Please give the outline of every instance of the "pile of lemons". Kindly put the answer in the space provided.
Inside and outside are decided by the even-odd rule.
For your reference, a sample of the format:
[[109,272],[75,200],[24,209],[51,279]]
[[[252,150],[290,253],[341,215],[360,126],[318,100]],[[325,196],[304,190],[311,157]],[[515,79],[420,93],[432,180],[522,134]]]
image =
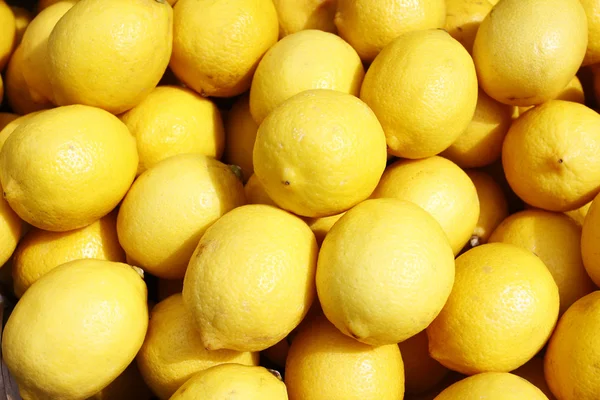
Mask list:
[[0,282],[4,303],[15,301],[2,333],[2,357],[24,400],[286,400],[600,400],[600,123],[594,96],[600,96],[600,0],[41,0],[34,11],[0,2],[0,101],[4,100],[0,121]]

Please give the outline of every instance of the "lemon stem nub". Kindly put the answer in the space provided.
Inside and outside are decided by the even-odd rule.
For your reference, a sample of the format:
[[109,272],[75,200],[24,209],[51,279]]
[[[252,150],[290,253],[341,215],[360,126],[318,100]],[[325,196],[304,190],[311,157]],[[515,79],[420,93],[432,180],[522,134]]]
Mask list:
[[231,170],[236,176],[240,181],[243,181],[243,175],[241,167],[237,165],[232,165],[234,164],[230,165],[229,166],[229,167]]

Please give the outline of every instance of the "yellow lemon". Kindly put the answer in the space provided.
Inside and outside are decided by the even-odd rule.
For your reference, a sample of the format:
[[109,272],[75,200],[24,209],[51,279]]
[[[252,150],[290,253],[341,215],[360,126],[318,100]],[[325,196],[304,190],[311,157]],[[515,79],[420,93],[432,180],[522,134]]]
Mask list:
[[202,237],[191,259],[184,279],[183,294],[184,303],[191,314],[203,345],[209,350],[228,349],[243,351],[261,351],[277,343],[295,328],[306,314],[315,296],[315,284],[314,280],[318,247],[314,235],[308,226],[299,218],[275,207],[263,205],[246,205],[235,209],[226,214],[211,226]]
[[247,182],[254,171],[253,162],[253,151],[258,129],[258,125],[252,117],[249,107],[249,97],[246,94],[237,100],[233,105],[227,116],[225,123],[225,133],[226,137],[225,144],[224,161],[239,166],[242,171],[243,181]]
[[23,220],[41,229],[53,231],[68,231],[86,226],[107,214],[121,201],[134,179],[138,160],[135,141],[124,124],[108,112],[90,106],[74,105],[44,111],[22,124],[8,137],[0,153],[0,177],[6,200]]
[[441,30],[420,30],[402,35],[389,44],[377,57],[368,69],[361,89],[360,98],[372,108],[382,125],[386,135],[389,154],[405,158],[422,158],[436,155],[447,148],[467,129],[475,112],[477,100],[477,78],[473,62],[467,51],[447,33]]
[[4,0],[0,0],[0,71],[4,70],[7,63],[13,50],[16,34],[16,24],[15,17],[10,7],[6,4]]
[[454,384],[447,388],[438,395],[434,400],[477,400],[481,399],[498,400],[520,400],[524,399],[533,400],[548,400],[542,391],[526,380],[516,375],[504,372],[488,372],[475,375],[464,379]]
[[134,361],[114,380],[107,386],[94,395],[88,398],[87,400],[129,400],[133,399],[140,400],[152,400],[153,396],[150,390],[143,380],[135,361]]
[[302,326],[292,343],[287,357],[285,378],[290,400],[320,399],[337,400],[402,400],[404,392],[404,368],[402,358],[397,345],[392,344],[374,347],[359,342],[342,334],[324,316],[318,316]]
[[333,215],[345,211],[369,196],[375,188],[384,170],[386,162],[385,136],[376,116],[364,103],[354,96],[333,90],[318,89],[306,91],[292,97],[271,113],[259,127],[253,154],[255,173],[269,196],[280,207],[305,217],[320,217]]
[[581,248],[584,265],[587,272],[596,285],[600,285],[600,249],[597,247],[600,240],[600,199],[599,201],[600,195],[598,194],[592,203],[584,220],[581,239]]
[[195,400],[200,398],[213,399],[225,399],[234,396],[246,400],[288,400],[285,384],[267,369],[257,366],[251,366],[229,363],[215,366],[200,372],[190,378],[169,400]]
[[250,111],[255,121],[259,124],[276,108],[289,98],[303,91],[313,89],[330,89],[358,96],[364,75],[364,69],[359,57],[350,45],[334,34],[317,30],[305,30],[285,37],[271,48],[260,62],[255,73],[250,91]]
[[131,267],[125,264],[99,260],[88,259],[69,262],[54,269],[34,284],[20,300],[8,320],[2,338],[2,357],[17,382],[23,400],[45,399],[79,400],[93,395],[113,381],[132,361],[143,342],[148,323],[147,298],[146,286],[140,275]]
[[428,340],[425,329],[417,334],[399,344],[400,349],[404,363],[405,371],[405,384],[406,392],[410,394],[418,394],[428,392],[439,384],[447,375],[449,370],[434,359],[429,355]]
[[[426,328],[440,312],[450,293],[454,280],[454,257],[449,243],[441,227],[427,212],[410,202],[396,199],[369,199],[349,210],[331,229],[323,242],[319,255],[316,279],[318,295],[324,314],[343,333],[367,344],[376,345],[396,343],[406,340]],[[428,295],[423,297],[424,290]]]
[[515,245],[502,243],[483,244],[470,250],[456,258],[456,277],[452,292],[442,311],[427,329],[431,356],[450,369],[469,375],[484,372],[508,372],[524,364],[542,348],[550,336],[557,320],[559,309],[559,291],[550,272],[541,260],[529,251]]
[[12,273],[14,284],[14,291],[17,297],[21,297],[33,283],[53,269],[69,261],[80,259],[89,258],[121,262],[125,262],[125,254],[119,244],[116,229],[116,214],[114,212],[83,228],[66,232],[51,232],[34,228],[27,233],[19,244],[13,258],[12,265]]
[[462,44],[469,53],[472,53],[473,45],[477,31],[481,23],[490,11],[496,2],[492,0],[446,0],[446,20],[444,29],[454,38]]
[[478,170],[468,170],[466,173],[472,181],[476,189],[480,207],[479,217],[471,238],[470,243],[472,247],[486,243],[494,230],[509,214],[507,199],[500,185],[495,181],[493,177],[485,172]]
[[311,229],[315,235],[318,244],[321,245],[324,239],[333,226],[346,212],[344,212],[330,216],[318,218],[304,218],[305,221]]
[[583,60],[587,45],[587,23],[585,11],[579,0],[532,0],[525,2],[518,0],[506,0],[498,3],[482,22],[476,36],[473,48],[473,57],[477,71],[480,86],[493,98],[503,103],[519,106],[536,105],[556,97],[575,75]]
[[586,53],[582,63],[585,66],[600,63],[600,2],[597,0],[580,0],[587,16],[588,36],[588,41]]
[[211,101],[200,96],[187,88],[172,86],[161,86],[156,88],[136,106],[120,117],[136,139],[139,157],[138,175],[164,159],[179,154],[192,153],[204,155],[219,159],[223,152],[225,136],[221,115],[216,105]]
[[340,36],[354,47],[364,62],[371,62],[383,48],[399,36],[407,32],[428,29],[443,28],[446,17],[446,5],[444,0],[417,0],[413,1],[383,0],[338,0],[338,6],[335,18],[335,24],[338,29]]
[[600,158],[596,157],[600,149],[600,116],[594,111],[581,104],[559,100],[551,100],[528,111],[517,119],[511,126],[503,144],[502,161],[507,180],[516,194],[527,203],[535,207],[553,211],[568,211],[581,207],[593,199],[600,189]]
[[476,109],[472,120],[467,129],[440,155],[454,162],[462,168],[474,168],[486,166],[500,159],[504,139],[511,125],[514,107],[500,103],[489,97],[483,91],[479,89]]
[[583,226],[584,220],[591,206],[592,202],[591,200],[590,202],[577,209],[570,211],[565,212],[565,214],[574,220],[578,225]]
[[269,196],[255,174],[252,174],[244,187],[245,194],[246,198],[248,204],[263,204],[278,207]]
[[4,126],[0,131],[0,151],[8,138],[17,127],[21,124],[29,120],[41,112],[42,111],[33,112],[19,117],[13,120]]
[[27,9],[23,7],[15,6],[11,6],[11,9],[14,15],[15,19],[16,34],[15,35],[15,46],[18,46],[20,44],[25,31],[32,20],[33,16],[31,12]]
[[525,379],[542,391],[549,400],[556,400],[556,399],[550,390],[544,375],[544,360],[542,356],[537,355],[528,362],[516,370],[512,371],[513,374]]
[[161,399],[167,400],[195,373],[216,365],[226,363],[234,363],[248,365],[258,365],[258,353],[242,352],[227,350],[220,350],[212,351],[205,349],[196,330],[191,316],[184,306],[181,294],[175,294],[157,304],[153,309],[150,316],[150,321],[146,338],[137,356],[137,362],[143,377],[155,394]]
[[21,237],[23,229],[23,225],[21,220],[17,214],[12,209],[4,198],[0,195],[0,267],[4,265],[9,260],[13,253]]
[[239,0],[225,1],[203,0],[180,0],[175,4],[174,11],[173,53],[169,66],[180,81],[204,96],[231,97],[249,90],[253,74],[260,60],[268,49],[278,41],[278,26],[277,13],[272,0]]
[[371,197],[376,198],[397,198],[415,203],[433,216],[441,226],[448,238],[455,255],[458,254],[471,237],[479,217],[479,202],[477,192],[473,183],[466,173],[453,163],[445,158],[436,156],[418,160],[399,160],[390,165],[386,170]]
[[48,73],[57,105],[83,104],[102,108],[116,115],[132,108],[145,98],[158,83],[166,69],[170,59],[172,46],[173,12],[170,6],[163,1],[133,0],[80,0],[60,20],[53,29],[47,44]]
[[556,213],[540,210],[526,210],[514,214],[505,219],[496,229],[489,239],[490,243],[499,242],[517,245],[531,251],[543,261],[554,278],[559,290],[560,300],[560,308],[559,315],[565,312],[575,301],[593,291],[597,288],[586,272],[583,264],[581,252],[581,227],[574,221],[562,213]]
[[137,265],[159,278],[173,279],[183,278],[190,258],[200,238],[209,226],[230,210],[245,203],[243,186],[228,166],[212,158],[197,154],[181,154],[161,161],[141,175],[132,186],[120,207],[117,225],[119,240],[128,255],[137,261]]
[[559,321],[555,331],[551,338],[545,355],[544,366],[545,374],[548,385],[558,400],[592,400],[600,397],[600,371],[595,367],[600,361],[600,337],[596,334],[600,328],[600,291],[596,291],[580,299],[569,308]]
[[311,29],[315,29],[327,32],[336,33],[336,27],[334,23],[334,18],[337,8],[337,0],[296,0],[292,1],[288,0],[273,0],[277,12],[279,24],[279,37],[281,38],[299,31]]

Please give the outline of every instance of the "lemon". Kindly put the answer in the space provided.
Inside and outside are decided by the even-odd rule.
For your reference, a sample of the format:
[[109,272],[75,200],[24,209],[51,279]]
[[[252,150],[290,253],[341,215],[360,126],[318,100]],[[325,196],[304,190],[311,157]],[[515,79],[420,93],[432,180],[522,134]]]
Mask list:
[[388,45],[375,59],[366,73],[359,97],[372,108],[382,125],[387,138],[388,152],[395,156],[406,158],[422,158],[436,155],[450,146],[468,127],[475,112],[477,100],[477,78],[473,62],[467,51],[447,33],[441,30],[421,30],[403,34]]
[[475,168],[489,165],[500,159],[504,139],[511,125],[514,107],[500,103],[489,97],[483,91],[479,89],[475,113],[472,120],[467,129],[440,155],[454,162],[462,168]]
[[600,62],[600,2],[596,0],[581,0],[581,3],[584,9],[587,18],[588,36],[588,40],[586,52],[582,64],[585,66],[592,65]]
[[556,400],[549,388],[544,375],[544,360],[542,356],[536,356],[522,366],[511,373],[525,379],[542,391],[549,400]]
[[428,392],[439,384],[447,375],[449,370],[434,359],[429,355],[428,340],[425,329],[417,334],[398,344],[400,349],[404,363],[405,371],[405,384],[406,392],[411,394]]
[[278,41],[278,25],[277,14],[272,0],[239,0],[225,1],[203,0],[180,0],[175,4],[174,11],[173,52],[169,67],[183,83],[204,96],[231,97],[249,90],[253,74],[260,60],[268,49]]
[[[562,100],[576,102],[581,104],[585,104],[585,95],[582,83],[577,76],[574,76],[567,86],[553,99],[558,100]],[[526,107],[518,107],[518,115],[522,114],[529,109],[533,108],[535,106],[528,106]]]
[[226,133],[224,160],[228,163],[236,165],[240,167],[242,171],[243,181],[247,182],[254,171],[253,162],[253,150],[258,128],[258,126],[252,117],[249,106],[249,96],[245,95],[237,100],[233,105],[227,116],[225,123],[225,135]]
[[559,290],[560,300],[560,308],[559,315],[565,312],[575,301],[596,289],[584,267],[581,252],[581,227],[574,221],[562,213],[556,213],[540,210],[526,210],[514,214],[505,219],[496,229],[490,237],[488,242],[502,242],[517,245],[531,251],[543,261],[554,278]]
[[600,344],[597,332],[600,327],[600,291],[596,291],[580,299],[569,308],[559,321],[555,331],[551,338],[545,355],[544,366],[547,382],[553,394],[560,400],[588,400],[597,399],[600,395],[600,373],[595,366],[600,362]]
[[262,204],[269,205],[277,207],[277,206],[269,196],[255,174],[252,174],[247,182],[244,187],[245,194],[246,198],[248,204]]
[[58,22],[74,5],[76,1],[61,1],[46,8],[36,16],[25,33],[20,47],[22,48],[22,73],[30,92],[31,97],[36,103],[53,102],[53,95],[48,68],[48,40],[51,33]]
[[437,400],[477,400],[481,399],[498,400],[520,400],[524,399],[533,400],[548,400],[542,391],[524,379],[516,375],[504,372],[488,372],[475,375],[464,379],[448,387],[435,398]]
[[7,103],[11,109],[17,114],[24,115],[53,107],[53,104],[47,99],[37,98],[33,98],[29,87],[23,75],[23,52],[22,46],[18,46],[11,57],[4,76],[5,82],[5,92]]
[[0,151],[8,138],[17,127],[21,124],[29,120],[41,112],[42,111],[37,111],[39,112],[34,112],[24,115],[18,117],[7,124],[4,128],[0,130]]
[[324,316],[318,316],[302,326],[293,341],[288,354],[285,371],[285,382],[288,388],[290,400],[320,399],[337,400],[403,400],[404,386],[404,369],[401,355],[397,345],[393,344],[374,347],[358,342],[342,334]]
[[0,267],[4,265],[11,257],[20,239],[23,231],[23,227],[21,219],[18,216],[10,207],[6,200],[0,195]]
[[315,235],[318,244],[321,245],[324,239],[333,226],[346,212],[344,212],[330,216],[318,218],[304,218],[305,221],[311,229]]
[[153,396],[150,390],[143,380],[137,366],[136,362],[134,361],[114,380],[107,386],[94,395],[88,398],[87,400],[129,400],[133,399],[140,400],[152,400]]
[[396,38],[406,32],[437,28],[443,28],[446,17],[446,5],[444,0],[417,0],[413,1],[383,0],[338,0],[338,7],[335,19],[335,24],[338,29],[340,36],[354,47],[362,59],[366,62],[372,62],[381,50]]
[[5,142],[0,153],[0,179],[6,199],[18,215],[28,223],[41,229],[53,231],[68,231],[86,226],[107,214],[121,201],[134,179],[138,160],[134,139],[125,125],[114,116],[103,110],[83,105],[72,105],[45,111],[18,126]]
[[181,154],[163,160],[146,171],[135,181],[120,207],[117,225],[119,240],[126,253],[136,261],[138,266],[160,278],[174,279],[183,278],[190,258],[200,238],[209,226],[230,210],[245,203],[243,186],[228,166],[212,158],[197,154]]
[[327,32],[336,33],[337,29],[334,23],[334,18],[337,8],[337,0],[303,0],[299,1],[279,0],[273,0],[277,12],[279,24],[279,37],[282,38],[286,36],[302,30],[315,29]]
[[[454,259],[451,247],[441,227],[427,212],[410,202],[397,199],[369,199],[352,208],[331,229],[323,242],[319,255],[316,279],[318,295],[324,314],[343,333],[367,344],[378,345],[397,343],[405,340],[426,328],[440,312],[450,293],[454,279]],[[428,296],[423,296],[425,290]]]
[[490,236],[499,224],[509,215],[508,204],[506,197],[500,185],[495,181],[493,177],[485,172],[478,170],[468,170],[466,173],[472,181],[476,189],[480,207],[479,217],[470,241],[471,246],[487,243]]
[[14,284],[14,292],[17,297],[21,297],[33,283],[53,269],[66,262],[85,258],[89,258],[121,262],[125,262],[125,255],[118,242],[116,228],[116,213],[113,212],[99,220],[83,228],[66,232],[51,232],[34,228],[30,230],[20,242],[15,252],[12,262],[12,273]]
[[143,377],[155,394],[161,399],[168,399],[195,373],[216,365],[226,363],[235,363],[249,365],[258,365],[258,353],[242,352],[227,350],[210,351],[205,349],[196,330],[191,316],[184,307],[182,294],[174,294],[159,303],[153,308],[146,338],[137,356],[137,362]]
[[191,313],[202,343],[208,350],[228,349],[242,351],[261,351],[277,343],[295,328],[306,314],[315,296],[314,280],[317,255],[317,243],[311,230],[300,218],[277,208],[265,205],[246,205],[235,209],[226,214],[211,226],[202,237],[191,259],[184,279],[183,294],[184,304]]
[[583,60],[587,45],[587,23],[585,11],[579,0],[532,0],[525,2],[518,0],[508,0],[499,2],[482,22],[477,33],[473,48],[473,55],[480,85],[491,97],[503,103],[519,106],[535,105],[556,97],[575,75]]
[[577,209],[570,211],[565,212],[565,214],[574,220],[578,225],[583,226],[584,220],[591,206],[592,202],[591,200],[590,202]]
[[497,1],[491,0],[446,0],[446,20],[444,29],[454,38],[462,44],[469,53],[472,53],[473,45],[477,32],[482,21],[488,14]]
[[21,42],[25,31],[32,20],[33,16],[31,12],[27,9],[23,7],[15,6],[11,6],[11,9],[14,15],[15,21],[15,25],[16,29],[14,46],[18,46]]
[[479,202],[476,189],[468,175],[452,162],[442,157],[436,156],[418,160],[399,160],[390,165],[386,170],[371,197],[376,198],[397,198],[415,203],[433,216],[441,226],[448,238],[455,255],[459,252],[470,239],[478,221],[479,213]]
[[16,35],[16,24],[15,17],[10,7],[6,4],[4,0],[0,0],[0,5],[0,71],[4,70],[12,52]]
[[131,133],[135,136],[140,160],[137,173],[140,174],[160,161],[169,157],[179,154],[192,153],[201,154],[219,159],[223,152],[225,137],[223,124],[219,110],[213,102],[200,96],[187,88],[172,86],[161,86],[156,88],[136,106],[121,116],[121,120],[127,125]]
[[587,272],[596,285],[600,285],[600,250],[597,245],[600,240],[600,227],[599,223],[600,219],[600,194],[593,201],[586,216],[583,224],[581,240],[581,248],[584,265]]
[[345,211],[369,196],[375,188],[384,170],[386,162],[385,135],[375,115],[362,101],[349,94],[327,89],[317,89],[302,92],[289,99],[269,115],[259,127],[253,154],[255,173],[269,196],[279,206],[296,214],[307,217],[320,217],[333,215]]
[[358,96],[364,75],[364,69],[359,57],[351,46],[339,37],[331,33],[312,29],[299,32],[285,37],[268,50],[256,69],[250,90],[250,111],[255,121],[259,124],[265,119],[268,114],[289,98],[303,91],[313,89],[330,89]]
[[148,315],[146,302],[147,292],[144,281],[136,271],[128,265],[100,260],[87,259],[72,261],[55,268],[34,284],[20,300],[8,320],[2,338],[2,352],[3,360],[16,380],[23,399],[81,399],[93,395],[111,382],[126,369],[143,343],[148,323]]
[[135,0],[80,0],[57,23],[51,34],[47,45],[48,73],[57,105],[83,104],[101,108],[115,114],[129,110],[143,100],[158,83],[166,69],[170,59],[172,46],[173,12],[170,6],[163,1]]
[[522,366],[542,348],[550,336],[557,320],[559,309],[559,292],[551,274],[543,262],[529,251],[515,245],[502,243],[492,243],[475,247],[456,258],[456,277],[452,292],[442,311],[427,329],[431,356],[450,369],[469,375],[484,372],[507,372]]
[[526,112],[513,123],[505,139],[503,146],[502,161],[507,179],[511,187],[519,197],[532,206],[552,211],[568,211],[581,207],[593,199],[600,189],[600,159],[596,156],[600,148],[600,116],[594,111],[581,104],[559,100],[551,100]]
[[230,363],[215,366],[198,373],[189,380],[172,396],[170,400],[195,400],[200,398],[213,399],[223,399],[235,397],[247,400],[288,400],[285,384],[277,377],[263,367],[242,365]]

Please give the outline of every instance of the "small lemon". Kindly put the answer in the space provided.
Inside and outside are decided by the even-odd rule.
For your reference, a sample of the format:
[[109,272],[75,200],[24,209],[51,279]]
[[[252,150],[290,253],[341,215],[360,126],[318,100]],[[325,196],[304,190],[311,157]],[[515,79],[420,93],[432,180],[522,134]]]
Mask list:
[[502,372],[487,372],[468,377],[454,384],[447,388],[438,395],[434,400],[477,400],[481,399],[498,400],[549,400],[542,391],[526,380],[510,373]]
[[522,366],[543,347],[553,331],[559,313],[559,291],[550,272],[541,260],[529,251],[515,245],[502,243],[492,243],[479,246],[464,253],[456,259],[456,277],[452,292],[440,314],[427,329],[431,356],[450,369],[469,375],[484,372],[507,372]]
[[364,103],[354,96],[333,90],[318,89],[305,91],[289,99],[270,114],[259,127],[253,154],[255,174],[271,199],[281,207],[298,215],[309,217],[320,217],[333,215],[345,211],[369,196],[375,188],[384,170],[386,162],[385,135],[375,115]]
[[144,379],[156,395],[161,399],[167,400],[195,373],[216,365],[226,363],[234,363],[248,365],[258,365],[258,353],[242,352],[227,350],[220,350],[212,351],[205,349],[196,330],[191,316],[184,307],[182,294],[175,294],[157,304],[153,309],[150,316],[150,321],[146,338],[137,356],[137,362]]
[[162,160],[175,155],[189,153],[201,154],[219,159],[223,152],[225,136],[221,115],[216,105],[209,100],[198,95],[190,89],[173,86],[161,86],[156,88],[134,108],[119,116],[136,139],[139,157],[138,175]]
[[305,30],[285,37],[271,48],[260,62],[255,73],[250,91],[250,111],[255,121],[259,124],[276,108],[289,98],[305,90],[318,89],[330,89],[358,96],[364,76],[364,69],[359,57],[351,46],[339,37],[333,34],[317,30]]
[[119,240],[126,253],[136,261],[138,266],[160,278],[173,279],[183,278],[190,258],[200,238],[209,226],[230,210],[245,203],[243,186],[228,166],[212,158],[198,154],[181,154],[163,160],[144,172],[134,183],[122,202],[118,215],[117,228]]
[[138,161],[135,141],[124,124],[116,117],[101,109],[82,105],[72,105],[44,111],[18,126],[7,139],[0,153],[0,178],[6,199],[21,218],[32,225],[44,230],[63,231],[81,228],[99,219],[114,209],[124,196],[134,179]]
[[239,0],[225,1],[203,0],[178,0],[174,7],[173,53],[169,66],[180,81],[204,96],[231,97],[242,93],[249,89],[254,72],[260,60],[268,49],[278,41],[278,26],[277,13],[272,0]]
[[387,138],[388,152],[395,156],[406,158],[422,158],[436,155],[447,148],[467,129],[475,112],[477,100],[477,78],[473,61],[465,49],[447,33],[441,30],[430,29],[411,32],[402,35],[385,47],[373,62],[367,72],[361,90],[360,97],[374,111],[382,125]]
[[600,194],[593,201],[585,218],[583,223],[581,241],[581,249],[584,266],[587,272],[596,285],[600,285],[600,250],[598,244],[600,241],[600,199]]
[[[405,340],[425,329],[438,314],[449,296],[454,280],[454,258],[451,247],[440,225],[425,211],[413,203],[397,199],[368,199],[348,211],[331,229],[323,242],[319,255],[316,279],[318,295],[324,314],[343,333],[360,341],[371,345],[394,344]],[[425,290],[428,296],[422,296]]]
[[418,394],[427,392],[436,387],[447,375],[449,370],[429,355],[428,339],[425,329],[417,334],[400,343],[399,346],[404,363],[405,371],[405,382],[406,392],[410,394]]
[[7,63],[13,50],[16,33],[16,23],[14,15],[10,7],[6,4],[4,0],[0,0],[0,71],[4,70]]
[[263,186],[260,182],[255,174],[252,174],[247,182],[244,187],[245,194],[246,198],[248,204],[263,204],[278,207],[268,195],[265,190]]
[[277,12],[279,24],[279,37],[282,38],[286,36],[302,30],[315,29],[327,32],[336,33],[337,29],[334,23],[334,18],[337,8],[337,0],[273,0]]
[[227,116],[225,123],[225,136],[226,134],[224,160],[225,162],[239,166],[242,170],[243,180],[245,184],[254,172],[253,161],[253,151],[258,129],[258,126],[252,117],[249,106],[249,96],[245,95],[237,100],[233,105]]
[[242,351],[261,351],[277,343],[291,332],[305,316],[315,296],[315,284],[314,280],[318,247],[314,235],[308,226],[299,218],[283,210],[268,205],[246,205],[232,210],[214,223],[203,235],[191,259],[184,279],[183,294],[184,304],[190,312],[204,347],[210,350],[227,349]]
[[461,43],[470,54],[472,53],[473,45],[477,32],[481,23],[495,4],[495,1],[489,0],[446,0],[446,20],[444,29],[454,38]]
[[346,212],[344,212],[330,216],[318,218],[304,218],[305,221],[311,229],[315,235],[318,244],[321,245],[324,239],[333,226]]

